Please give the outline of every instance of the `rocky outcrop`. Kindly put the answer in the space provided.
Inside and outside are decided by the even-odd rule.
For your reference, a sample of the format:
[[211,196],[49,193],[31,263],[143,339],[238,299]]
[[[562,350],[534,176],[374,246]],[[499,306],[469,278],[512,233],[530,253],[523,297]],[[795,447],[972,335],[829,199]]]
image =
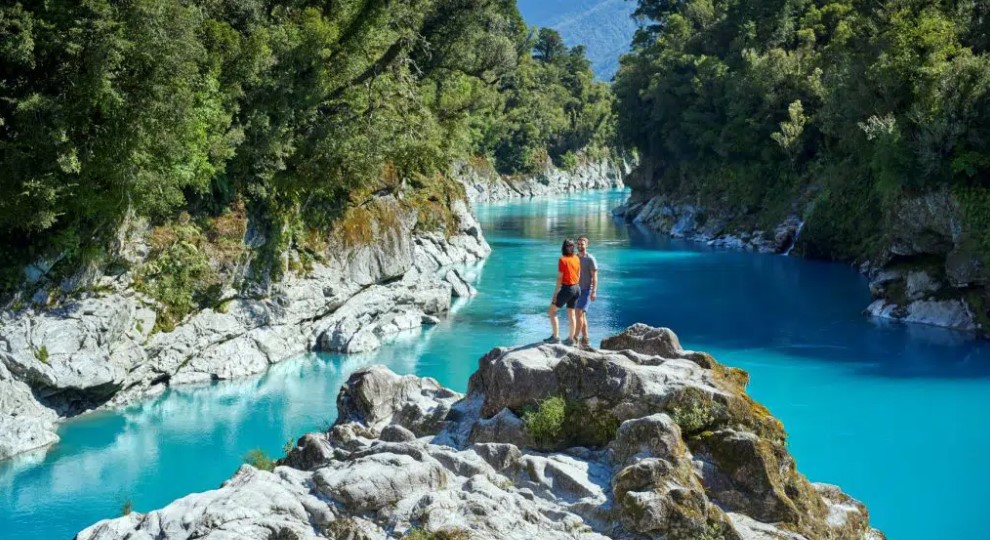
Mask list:
[[450,235],[416,230],[416,213],[405,210],[390,195],[376,201],[396,216],[389,227],[375,225],[378,235],[375,243],[354,245],[332,243],[326,257],[303,274],[291,274],[261,290],[229,293],[220,307],[194,313],[171,331],[152,333],[156,321],[155,302],[135,291],[130,278],[116,277],[104,292],[93,293],[55,309],[27,309],[4,313],[0,322],[0,442],[0,459],[56,442],[55,420],[101,407],[118,406],[162,393],[167,386],[241,377],[262,373],[269,365],[309,349],[354,352],[372,350],[402,331],[434,323],[446,314],[453,295],[474,294],[464,269],[486,257],[491,251],[465,201],[455,201],[450,209],[457,222],[457,230]]
[[515,198],[524,198],[550,195],[595,189],[615,189],[624,187],[623,180],[630,170],[630,165],[627,161],[618,162],[608,159],[588,161],[580,164],[569,172],[549,165],[539,174],[524,176],[507,176],[498,174],[490,165],[480,165],[462,162],[457,165],[457,177],[464,184],[469,198],[479,202],[492,202]]
[[792,214],[772,229],[738,230],[733,224],[736,216],[730,211],[715,211],[693,204],[677,202],[663,195],[646,198],[634,192],[630,200],[613,211],[613,215],[673,237],[697,241],[714,247],[770,253],[789,254],[799,236],[804,223],[797,214]]
[[[445,531],[448,536],[481,539],[789,539],[882,540],[883,534],[870,527],[867,509],[835,486],[809,483],[797,470],[781,424],[745,393],[746,373],[717,363],[708,355],[681,350],[674,333],[638,325],[604,342],[621,350],[584,351],[555,344],[495,349],[482,358],[465,397],[444,389],[431,379],[400,377],[379,366],[354,373],[338,395],[338,421],[328,433],[306,434],[271,473],[244,466],[218,490],[184,497],[160,510],[100,522],[79,533],[78,540],[122,538],[400,538],[412,531]],[[562,415],[546,414],[551,401],[565,404]]]
[[873,317],[941,326],[988,335],[990,331],[990,293],[986,288],[990,281],[990,275],[975,247],[976,241],[964,225],[963,212],[956,197],[947,189],[900,200],[898,210],[892,213],[888,248],[877,260],[862,269],[870,276],[870,288],[875,300],[865,311]]

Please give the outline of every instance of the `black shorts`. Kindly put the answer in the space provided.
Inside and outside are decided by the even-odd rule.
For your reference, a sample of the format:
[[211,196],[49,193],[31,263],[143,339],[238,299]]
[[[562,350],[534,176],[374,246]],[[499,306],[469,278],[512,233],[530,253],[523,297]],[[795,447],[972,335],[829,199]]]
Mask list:
[[576,285],[564,285],[557,294],[554,304],[557,308],[561,308],[566,304],[568,308],[575,308],[577,300],[580,296],[581,290],[579,285],[575,284]]

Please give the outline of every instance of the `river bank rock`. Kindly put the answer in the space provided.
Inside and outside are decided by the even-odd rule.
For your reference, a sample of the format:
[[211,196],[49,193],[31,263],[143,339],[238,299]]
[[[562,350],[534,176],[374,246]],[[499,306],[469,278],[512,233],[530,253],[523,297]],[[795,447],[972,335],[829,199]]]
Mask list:
[[[612,344],[598,352],[545,344],[494,349],[482,358],[464,396],[442,388],[435,380],[396,375],[381,366],[355,372],[338,395],[338,420],[328,433],[306,434],[271,473],[244,466],[218,490],[183,497],[160,510],[99,522],[78,534],[78,540],[122,538],[400,538],[414,531],[441,531],[477,539],[705,539],[882,540],[884,534],[870,527],[867,508],[831,485],[811,483],[797,471],[782,425],[745,393],[748,376],[703,354],[683,350],[671,330],[636,325],[604,343]],[[550,401],[564,402],[563,418],[541,412],[542,423],[530,418]],[[494,439],[490,424],[501,416],[514,436]]]
[[634,191],[629,201],[613,210],[613,215],[623,218],[627,221],[671,237],[701,242],[713,247],[769,253],[789,254],[798,239],[803,223],[799,215],[790,214],[771,230],[754,229],[750,230],[740,229],[733,225],[736,215],[727,210],[706,209],[696,204],[678,202],[665,195],[650,196]]
[[[947,188],[926,193],[907,195],[896,201],[882,229],[874,232],[877,237],[875,252],[864,254],[854,263],[870,280],[870,289],[874,300],[863,312],[874,318],[937,326],[990,336],[990,272],[980,253],[978,234],[967,230],[962,207],[953,192]],[[615,215],[635,224],[672,237],[701,242],[713,247],[790,255],[810,253],[827,258],[834,251],[830,246],[801,235],[811,203],[795,201],[787,217],[771,229],[760,229],[745,225],[754,219],[742,219],[741,211],[726,204],[709,207],[698,204],[691,196],[662,193],[651,181],[655,174],[642,165],[626,179],[633,191],[627,203],[614,210]],[[809,192],[802,200],[814,198]],[[819,215],[817,219],[830,219]]]
[[632,167],[627,161],[617,161],[607,158],[599,160],[592,160],[581,163],[569,172],[549,165],[537,174],[518,177],[499,175],[489,164],[474,164],[466,162],[457,163],[457,178],[464,184],[469,198],[474,201],[483,202],[493,202],[516,198],[527,198],[596,189],[619,189],[624,187],[623,180]]
[[231,290],[219,307],[193,313],[170,331],[153,333],[156,320],[154,301],[137,292],[125,276],[117,286],[86,295],[53,309],[31,307],[0,314],[0,388],[11,388],[0,397],[0,441],[0,459],[57,442],[56,421],[102,407],[120,406],[161,394],[170,385],[204,383],[261,374],[272,364],[308,350],[359,352],[373,350],[399,332],[434,323],[447,314],[453,296],[468,296],[475,293],[463,269],[482,261],[491,251],[466,201],[454,201],[449,208],[458,226],[450,233],[417,230],[415,212],[404,210],[390,194],[375,200],[390,216],[389,225],[369,224],[377,233],[374,243],[351,245],[331,242],[327,256],[302,273],[287,273],[281,280],[241,292]]

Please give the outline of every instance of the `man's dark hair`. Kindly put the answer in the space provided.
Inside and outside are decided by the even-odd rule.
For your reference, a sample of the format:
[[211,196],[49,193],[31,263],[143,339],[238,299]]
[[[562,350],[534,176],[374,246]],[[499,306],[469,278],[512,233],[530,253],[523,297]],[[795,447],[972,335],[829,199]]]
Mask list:
[[576,244],[572,239],[565,239],[562,245],[561,251],[563,256],[571,256],[575,254]]

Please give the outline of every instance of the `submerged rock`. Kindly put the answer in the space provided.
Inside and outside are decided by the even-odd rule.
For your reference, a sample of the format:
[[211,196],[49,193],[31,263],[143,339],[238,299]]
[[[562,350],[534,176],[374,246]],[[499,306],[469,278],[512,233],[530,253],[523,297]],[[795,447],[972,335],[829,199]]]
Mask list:
[[[380,366],[356,372],[339,393],[337,421],[329,433],[304,435],[272,474],[245,466],[218,490],[182,498],[160,510],[100,522],[78,534],[80,540],[123,538],[400,538],[413,529],[458,532],[476,539],[697,539],[880,540],[884,535],[870,527],[867,509],[835,486],[809,483],[797,470],[782,425],[744,392],[748,376],[699,352],[683,351],[672,331],[638,324],[605,342],[602,351],[587,351],[556,345],[496,348],[482,358],[465,397],[445,389],[433,380],[395,374]],[[527,418],[551,401],[562,404],[562,417]]]

